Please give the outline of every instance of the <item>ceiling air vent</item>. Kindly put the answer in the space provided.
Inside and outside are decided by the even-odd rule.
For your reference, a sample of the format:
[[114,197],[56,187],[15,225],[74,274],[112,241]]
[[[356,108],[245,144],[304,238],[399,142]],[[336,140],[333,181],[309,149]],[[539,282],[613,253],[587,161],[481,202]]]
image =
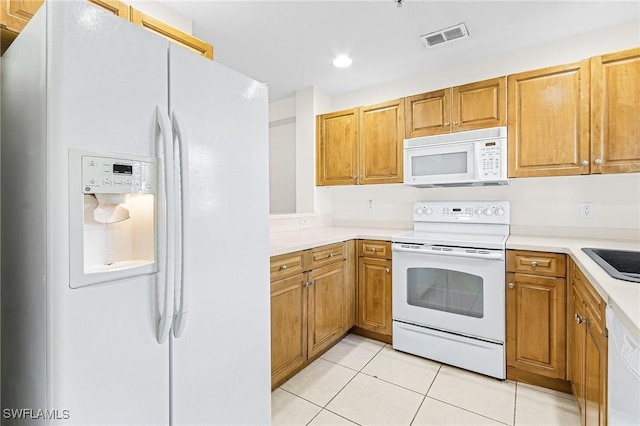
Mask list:
[[448,42],[458,39],[465,38],[469,36],[468,31],[464,23],[463,23],[444,29],[420,36],[422,41],[426,47],[431,47]]

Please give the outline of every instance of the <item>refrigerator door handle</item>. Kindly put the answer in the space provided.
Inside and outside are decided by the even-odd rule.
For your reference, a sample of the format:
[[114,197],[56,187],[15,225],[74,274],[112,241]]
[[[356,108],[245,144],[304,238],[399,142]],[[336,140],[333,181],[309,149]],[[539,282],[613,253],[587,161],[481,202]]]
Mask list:
[[156,221],[158,240],[158,271],[156,275],[156,297],[158,313],[157,318],[157,343],[163,343],[167,338],[170,332],[173,315],[174,281],[174,254],[175,246],[174,225],[175,221],[174,217],[175,209],[173,152],[172,129],[168,113],[164,107],[157,105],[156,110],[156,119],[161,136],[161,142],[155,147],[159,165],[157,169],[158,193]]
[[188,216],[189,196],[188,187],[189,189],[188,178],[189,174],[188,147],[184,123],[180,118],[179,112],[173,110],[174,146],[174,161],[176,197],[177,202],[175,227],[176,231],[175,274],[175,283],[173,333],[176,338],[180,338],[184,331],[189,311],[187,285],[184,272],[185,264],[184,260],[186,257],[185,252],[188,248],[188,232],[183,222]]

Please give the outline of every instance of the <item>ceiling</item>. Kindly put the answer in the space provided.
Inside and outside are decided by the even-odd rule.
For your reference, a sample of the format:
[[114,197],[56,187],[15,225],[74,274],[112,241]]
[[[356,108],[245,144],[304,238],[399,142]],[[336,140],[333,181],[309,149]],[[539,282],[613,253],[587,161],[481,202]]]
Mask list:
[[[270,85],[270,101],[293,96],[296,90],[314,86],[328,94],[338,94],[415,75],[440,67],[464,63],[486,55],[492,55],[537,45],[629,21],[640,19],[640,1],[433,1],[403,0],[401,9],[396,6],[395,0],[323,1],[300,0],[296,1],[201,1],[165,0],[167,6],[193,20],[193,34],[215,45],[215,60]],[[466,23],[470,37],[427,49],[418,36],[461,23]],[[335,55],[346,53],[352,57],[353,65],[346,69],[337,69],[331,64]]]

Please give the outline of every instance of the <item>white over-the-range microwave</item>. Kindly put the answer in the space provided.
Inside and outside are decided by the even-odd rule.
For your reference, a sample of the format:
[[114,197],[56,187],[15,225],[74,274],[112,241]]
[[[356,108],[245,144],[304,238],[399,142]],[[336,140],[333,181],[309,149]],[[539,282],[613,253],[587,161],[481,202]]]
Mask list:
[[508,185],[507,174],[507,126],[453,133],[443,135],[404,139],[404,185],[420,187],[459,186]]

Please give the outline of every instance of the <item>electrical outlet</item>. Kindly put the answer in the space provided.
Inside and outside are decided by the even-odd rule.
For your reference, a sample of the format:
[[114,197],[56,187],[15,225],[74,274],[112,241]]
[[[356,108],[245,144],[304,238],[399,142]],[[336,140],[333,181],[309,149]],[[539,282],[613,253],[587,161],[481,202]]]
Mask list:
[[308,228],[308,224],[307,220],[301,220],[300,223],[300,228],[303,229]]
[[367,206],[368,206],[368,210],[373,210],[374,208],[373,199],[368,199]]
[[587,202],[585,202],[580,204],[581,214],[581,218],[592,219],[594,216],[594,210],[593,203]]

